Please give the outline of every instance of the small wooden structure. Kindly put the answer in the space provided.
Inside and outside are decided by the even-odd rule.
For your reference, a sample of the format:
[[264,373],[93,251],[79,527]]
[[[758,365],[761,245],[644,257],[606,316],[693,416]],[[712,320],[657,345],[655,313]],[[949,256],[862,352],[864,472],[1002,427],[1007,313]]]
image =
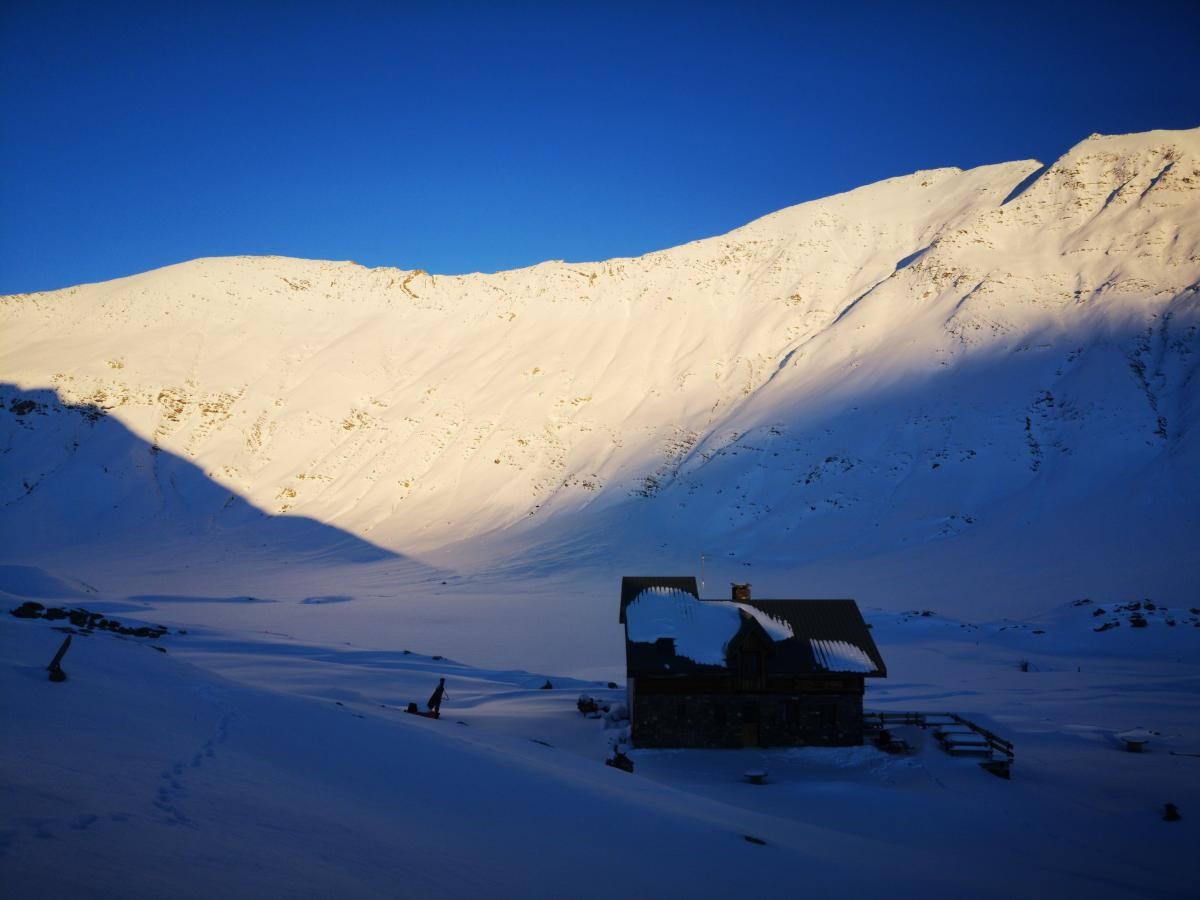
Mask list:
[[875,735],[876,745],[888,752],[902,752],[892,749],[896,743],[904,744],[905,752],[911,750],[908,745],[893,739],[886,726],[909,725],[932,730],[934,737],[945,752],[954,756],[977,756],[985,758],[978,764],[987,771],[1007,780],[1011,778],[1011,767],[1015,759],[1014,744],[956,713],[888,712],[869,712],[864,714],[867,729]]
[[626,627],[627,685],[632,747],[734,748],[756,746],[851,745],[863,743],[862,704],[865,678],[886,676],[886,668],[854,600],[755,600],[748,584],[735,584],[729,600],[701,600],[692,577],[627,577],[622,580],[620,620]]

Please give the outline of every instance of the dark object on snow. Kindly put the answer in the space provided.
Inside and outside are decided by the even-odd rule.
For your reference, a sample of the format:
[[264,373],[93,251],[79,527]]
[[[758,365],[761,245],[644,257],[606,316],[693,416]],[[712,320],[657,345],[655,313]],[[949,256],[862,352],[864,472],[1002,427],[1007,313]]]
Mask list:
[[1006,757],[983,761],[979,763],[980,767],[991,774],[1006,780],[1011,780],[1011,768],[1012,760]]
[[1136,731],[1118,735],[1119,739],[1123,741],[1126,751],[1138,753],[1143,752],[1145,745],[1149,742],[1150,734],[1142,731]]
[[1028,672],[1030,669],[1030,663],[1026,660],[1022,660],[1018,665],[1020,671],[1024,672]]
[[593,713],[598,713],[598,707],[594,699],[585,694],[580,696],[577,701],[577,707],[580,712],[585,715]]
[[61,682],[67,680],[67,675],[62,669],[60,664],[71,643],[72,639],[72,635],[67,635],[63,643],[48,666],[49,676],[49,680],[53,682]]
[[766,784],[767,778],[767,772],[764,770],[750,770],[743,773],[743,777],[749,784],[760,785]]
[[611,681],[607,683],[607,687],[610,689],[617,689],[618,687],[617,683]]
[[758,845],[766,845],[766,841],[760,838],[747,834],[743,836],[744,840],[750,843]]
[[428,711],[421,711],[415,702],[410,702],[404,712],[427,718],[438,719],[440,718],[440,713],[434,710]]
[[1129,620],[1131,627],[1138,628],[1147,627],[1148,623],[1147,619],[1141,613],[1134,613]]
[[1164,821],[1179,821],[1182,817],[1176,805],[1172,803],[1165,803],[1164,813],[1162,817]]
[[156,639],[166,634],[168,629],[161,625],[135,627],[122,624],[116,620],[105,618],[99,613],[91,612],[81,607],[70,609],[59,607],[46,607],[34,601],[27,601],[10,613],[16,618],[36,619],[40,618],[49,621],[69,620],[72,625],[83,630],[85,634],[97,629],[135,637]]
[[445,696],[445,678],[441,678],[438,685],[429,699],[427,703],[428,709],[436,715],[440,713],[440,707]]
[[550,690],[554,688],[550,680],[546,680],[546,682],[541,686],[540,690]]
[[605,765],[616,768],[629,773],[633,773],[634,769],[634,763],[626,754],[618,750],[605,760]]
[[876,735],[875,740],[876,746],[885,752],[895,755],[903,755],[912,752],[912,747],[908,742],[903,740],[894,738],[887,729],[880,729]]

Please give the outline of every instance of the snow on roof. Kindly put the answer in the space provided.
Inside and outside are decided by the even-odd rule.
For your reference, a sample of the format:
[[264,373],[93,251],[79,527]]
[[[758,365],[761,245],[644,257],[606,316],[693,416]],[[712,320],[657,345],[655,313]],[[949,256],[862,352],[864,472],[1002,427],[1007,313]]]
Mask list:
[[844,641],[810,639],[809,643],[816,661],[821,667],[831,672],[843,672],[868,673],[876,671],[877,665],[864,650],[857,646]]
[[741,627],[741,612],[745,612],[756,620],[773,640],[780,641],[795,636],[791,626],[748,605],[726,601],[702,601],[682,590],[664,587],[650,587],[641,591],[626,608],[627,636],[632,642],[652,643],[662,638],[674,638],[676,655],[688,658],[700,664],[724,665],[727,645]]

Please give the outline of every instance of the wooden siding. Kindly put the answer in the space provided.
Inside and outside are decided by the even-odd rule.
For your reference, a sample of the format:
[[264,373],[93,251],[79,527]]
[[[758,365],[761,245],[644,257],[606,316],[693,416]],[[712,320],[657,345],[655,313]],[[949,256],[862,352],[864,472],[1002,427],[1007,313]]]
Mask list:
[[757,691],[738,690],[738,678],[642,678],[631,684],[631,740],[635,747],[660,747],[733,748],[747,746],[855,745],[863,743],[863,678],[815,679],[771,679]]

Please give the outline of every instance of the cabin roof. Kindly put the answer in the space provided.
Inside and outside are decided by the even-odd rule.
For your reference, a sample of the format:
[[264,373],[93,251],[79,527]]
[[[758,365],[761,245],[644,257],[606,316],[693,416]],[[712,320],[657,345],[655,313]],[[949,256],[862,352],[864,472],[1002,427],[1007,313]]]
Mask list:
[[[886,667],[854,599],[752,599],[736,602],[698,599],[693,578],[639,578],[622,579],[621,619],[626,625],[627,673],[634,677],[655,676],[664,677],[729,672],[723,663],[724,647],[745,629],[764,628],[772,643],[766,661],[767,675],[855,674],[870,677],[886,677]],[[645,592],[645,602],[640,601],[631,613],[628,607]]]

